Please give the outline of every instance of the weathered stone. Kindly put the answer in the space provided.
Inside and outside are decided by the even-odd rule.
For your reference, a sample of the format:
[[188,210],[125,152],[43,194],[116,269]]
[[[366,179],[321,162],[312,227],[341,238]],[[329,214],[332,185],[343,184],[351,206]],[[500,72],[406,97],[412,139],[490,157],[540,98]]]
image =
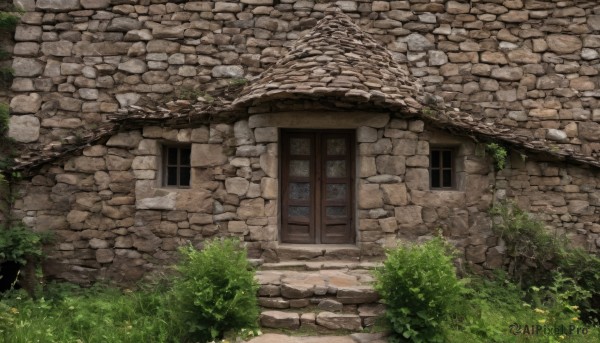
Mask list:
[[422,206],[405,206],[403,207],[399,207],[395,208],[395,215],[396,219],[401,226],[410,226],[417,225],[423,223],[422,214]]
[[244,75],[244,71],[242,66],[236,65],[227,65],[225,66],[215,66],[212,70],[212,76],[214,77],[237,78],[242,78]]
[[20,25],[15,28],[15,33],[14,38],[16,42],[23,41],[40,41],[42,37],[42,28],[39,26]]
[[434,44],[430,42],[427,38],[420,34],[416,33],[412,33],[406,37],[406,42],[408,45],[409,50],[414,51],[427,51],[432,49],[435,48]]
[[368,286],[356,286],[351,288],[339,288],[337,292],[336,299],[340,302],[344,304],[354,304],[369,303],[377,301],[379,297],[376,291],[372,287]]
[[125,133],[119,133],[113,136],[107,141],[106,145],[112,147],[125,148],[129,148],[129,149],[137,147],[142,139],[142,137],[139,131],[132,131]]
[[266,178],[262,178],[260,186],[261,192],[261,196],[266,199],[270,199],[274,200],[277,199],[278,195],[278,184],[277,179],[265,177]]
[[72,55],[73,43],[68,41],[59,41],[57,42],[46,42],[42,43],[41,48],[42,53],[46,55],[57,56],[63,57]]
[[115,31],[126,32],[132,30],[139,30],[142,26],[142,22],[136,19],[128,17],[114,17],[110,22],[107,28],[107,31]]
[[576,36],[572,35],[558,34],[554,34],[547,37],[547,41],[549,49],[558,54],[567,54],[576,52],[582,48],[582,42],[580,38]]
[[322,312],[317,315],[316,319],[316,323],[321,326],[334,330],[344,329],[347,330],[352,330],[354,331],[362,329],[362,323],[361,319],[358,315],[348,314],[338,314],[330,312]]
[[80,9],[80,0],[37,0],[36,4],[36,8],[40,10],[51,12],[65,12]]
[[380,186],[383,192],[383,200],[385,204],[397,206],[404,206],[408,204],[408,200],[406,186],[405,184],[385,184]]
[[362,143],[366,142],[371,143],[376,141],[378,137],[377,130],[377,129],[365,126],[362,126],[357,129],[357,142]]
[[110,6],[110,0],[80,0],[81,6],[85,9],[104,9]]
[[42,101],[42,99],[40,95],[36,93],[32,93],[29,95],[18,95],[12,98],[10,103],[10,107],[11,113],[15,114],[32,113],[36,113],[40,108]]
[[223,146],[219,144],[192,144],[191,161],[191,167],[207,167],[212,166],[221,165],[227,162],[227,157],[223,151]]
[[383,196],[378,184],[360,184],[359,187],[359,196],[358,198],[359,208],[363,209],[367,209],[383,207]]
[[235,195],[241,196],[245,194],[248,190],[249,185],[249,181],[243,178],[239,177],[235,177],[233,178],[229,178],[225,180],[225,186],[228,193],[237,194]]
[[491,73],[491,77],[503,81],[516,81],[520,80],[523,76],[523,69],[516,67],[503,67],[501,68],[496,68],[492,69]]
[[300,325],[300,318],[298,314],[292,312],[270,311],[263,311],[260,316],[260,320],[261,326],[271,328],[297,329]]
[[384,155],[376,157],[376,162],[377,170],[380,174],[401,175],[405,174],[405,157],[401,156],[391,156]]
[[9,123],[8,136],[14,139],[19,142],[25,143],[29,143],[37,141],[39,137],[40,131],[40,122],[38,118],[32,115],[14,115],[10,116]]
[[144,61],[137,59],[131,59],[127,61],[119,64],[118,69],[121,70],[134,74],[142,74],[146,72],[148,67]]
[[176,193],[170,193],[164,196],[154,197],[142,199],[136,199],[136,209],[145,210],[176,210]]
[[44,69],[44,65],[39,61],[35,59],[18,57],[14,57],[13,60],[12,67],[14,76],[21,77],[33,77],[41,75]]

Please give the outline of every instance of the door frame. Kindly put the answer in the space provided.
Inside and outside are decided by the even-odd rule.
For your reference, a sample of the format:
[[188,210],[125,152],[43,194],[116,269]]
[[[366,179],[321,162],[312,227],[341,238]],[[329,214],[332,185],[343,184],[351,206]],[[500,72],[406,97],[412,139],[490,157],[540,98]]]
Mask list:
[[[356,166],[357,154],[356,129],[309,129],[279,128],[278,137],[279,144],[278,148],[279,190],[279,199],[278,230],[279,242],[285,244],[350,244],[354,245],[358,243],[356,229],[357,218],[356,207],[356,181],[358,172]],[[307,134],[311,133],[315,134],[313,150],[314,155],[310,157],[311,162],[314,166],[315,170],[320,170],[320,172],[310,176],[311,181],[315,184],[315,190],[312,195],[310,201],[310,208],[316,210],[318,213],[312,213],[310,220],[312,229],[311,234],[314,238],[314,243],[306,243],[284,242],[284,209],[287,204],[285,197],[287,186],[283,184],[287,182],[289,176],[284,174],[289,171],[285,164],[289,160],[288,153],[284,158],[284,146],[289,134],[296,134],[294,133]],[[326,185],[322,162],[326,160],[325,141],[321,139],[321,134],[342,134],[349,138],[347,155],[349,162],[347,170],[350,174],[348,184],[349,186],[347,207],[349,219],[349,232],[348,242],[342,243],[322,243],[322,236],[324,231],[320,227],[324,221],[322,211],[324,201],[321,193],[324,184]],[[321,204],[321,208],[317,208],[317,204]]]

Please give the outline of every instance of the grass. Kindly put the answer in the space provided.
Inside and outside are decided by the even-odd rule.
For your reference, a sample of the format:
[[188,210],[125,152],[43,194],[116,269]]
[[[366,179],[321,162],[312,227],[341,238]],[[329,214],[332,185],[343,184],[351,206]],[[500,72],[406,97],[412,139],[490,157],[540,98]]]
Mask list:
[[174,328],[170,324],[164,310],[160,305],[163,293],[159,290],[140,290],[136,292],[101,286],[86,289],[64,284],[53,284],[45,293],[43,298],[32,300],[20,291],[11,292],[0,301],[0,341],[10,343],[49,342],[65,343],[74,342],[169,342],[170,337],[174,337]]
[[[49,284],[43,297],[33,301],[20,291],[9,292],[0,301],[0,341],[8,343],[27,343],[34,342],[47,343],[144,342],[183,342],[178,339],[180,331],[176,323],[169,320],[169,309],[163,305],[168,287],[159,285],[132,291],[99,285],[88,289],[68,284]],[[541,335],[512,335],[509,327],[514,323],[522,325],[538,325],[544,316],[528,301],[523,300],[527,295],[511,282],[500,279],[493,281],[485,279],[471,278],[460,306],[453,313],[449,321],[445,323],[446,339],[447,343],[492,342],[570,342],[577,343],[600,342],[600,331],[588,325],[590,332],[586,335],[565,335],[564,339]],[[301,328],[297,330],[265,330],[265,332],[280,333],[297,336],[324,335],[333,333],[309,328]],[[365,328],[365,332],[376,332],[385,331],[385,327],[379,324],[374,328]],[[225,337],[230,341],[235,341],[235,335],[230,334]],[[350,332],[335,331],[336,336]],[[575,326],[584,327],[582,323],[572,322]]]

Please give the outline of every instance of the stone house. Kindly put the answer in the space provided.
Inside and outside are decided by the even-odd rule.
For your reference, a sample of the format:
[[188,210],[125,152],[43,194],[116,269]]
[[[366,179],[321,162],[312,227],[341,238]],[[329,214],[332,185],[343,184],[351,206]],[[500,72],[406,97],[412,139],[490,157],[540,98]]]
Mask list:
[[[83,284],[103,277],[128,283],[174,262],[177,247],[190,242],[197,245],[213,237],[236,236],[244,241],[252,257],[271,262],[286,260],[315,260],[366,261],[382,259],[385,248],[396,246],[400,240],[420,241],[440,231],[453,242],[476,271],[504,266],[504,244],[492,231],[488,210],[495,201],[510,199],[548,224],[548,229],[595,253],[600,245],[600,159],[600,121],[598,76],[600,56],[600,6],[594,1],[483,0],[479,1],[299,1],[247,0],[235,1],[17,0],[27,10],[15,36],[11,136],[26,145],[12,170],[24,174],[12,213],[35,230],[52,230],[59,239],[50,249],[45,274]],[[510,150],[506,168],[497,171],[484,146],[488,142],[500,143]]]

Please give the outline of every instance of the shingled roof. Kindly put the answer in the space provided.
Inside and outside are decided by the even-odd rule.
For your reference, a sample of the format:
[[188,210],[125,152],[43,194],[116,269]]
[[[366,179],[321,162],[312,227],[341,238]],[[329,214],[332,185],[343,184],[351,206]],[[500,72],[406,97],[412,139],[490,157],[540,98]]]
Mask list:
[[421,86],[409,75],[408,70],[396,62],[390,52],[352,22],[351,18],[337,10],[326,16],[307,34],[298,40],[284,57],[260,75],[257,81],[244,88],[240,97],[233,102],[233,106],[256,105],[260,103],[283,98],[322,97],[335,96],[358,102],[367,102],[380,107],[412,113],[417,113],[421,108],[421,104],[416,100]]
[[306,35],[298,40],[287,54],[279,61],[241,89],[235,87],[214,95],[214,101],[193,103],[185,100],[172,101],[166,104],[132,106],[109,117],[110,122],[69,144],[40,146],[31,146],[19,156],[11,170],[27,171],[79,151],[87,146],[100,143],[118,131],[138,129],[147,125],[174,127],[194,126],[215,121],[230,122],[242,116],[247,116],[249,107],[281,99],[305,99],[320,100],[329,98],[346,103],[359,103],[369,108],[387,109],[396,117],[420,117],[435,127],[484,141],[500,141],[512,146],[564,160],[600,168],[599,160],[545,140],[516,134],[514,128],[495,123],[487,123],[469,114],[447,107],[428,109],[427,114],[423,114],[423,101],[427,96],[405,68],[394,61],[393,56],[369,35],[365,33],[346,15],[335,11],[324,18]]

